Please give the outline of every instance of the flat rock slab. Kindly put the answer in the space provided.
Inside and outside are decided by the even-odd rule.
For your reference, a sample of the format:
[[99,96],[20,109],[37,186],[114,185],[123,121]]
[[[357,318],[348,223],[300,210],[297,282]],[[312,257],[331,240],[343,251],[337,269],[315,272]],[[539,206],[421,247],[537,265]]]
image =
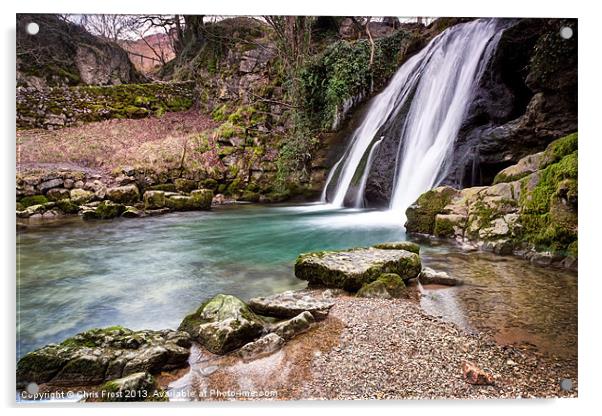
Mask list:
[[383,273],[397,273],[404,281],[417,277],[421,270],[421,264],[420,257],[415,253],[405,250],[397,250],[370,248],[357,248],[343,251],[327,251],[303,254],[298,257],[295,266],[295,274],[297,278],[317,284],[353,291],[357,291],[365,284],[374,281]]
[[254,298],[249,301],[249,305],[252,310],[261,315],[283,318],[293,318],[306,311],[310,313],[317,320],[324,319],[335,302],[329,299],[321,299],[310,295],[306,293],[288,291],[282,293],[266,297],[260,297]]

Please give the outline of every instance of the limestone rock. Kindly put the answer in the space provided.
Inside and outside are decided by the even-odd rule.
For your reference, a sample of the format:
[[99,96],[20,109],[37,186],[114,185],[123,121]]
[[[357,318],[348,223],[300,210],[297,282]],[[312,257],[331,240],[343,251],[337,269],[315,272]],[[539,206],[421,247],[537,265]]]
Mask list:
[[406,297],[406,286],[400,276],[394,273],[384,273],[378,277],[375,281],[365,284],[358,292],[357,297],[376,298],[386,299],[395,298]]
[[303,292],[288,291],[271,296],[252,298],[249,302],[249,307],[258,314],[282,318],[293,318],[306,311],[307,311],[317,320],[324,319],[327,315],[334,302],[327,299],[319,299]]
[[357,248],[344,251],[328,251],[302,254],[298,258],[295,265],[295,273],[296,277],[314,284],[320,284],[330,287],[336,287],[351,291],[357,291],[365,284],[374,281],[383,273],[395,273],[405,280],[417,277],[421,269],[420,257],[416,254],[405,250],[387,250],[372,248]]
[[168,330],[156,331],[145,330],[135,331],[120,327],[110,327],[101,329],[94,329],[81,333],[58,344],[51,344],[27,354],[20,359],[17,365],[17,384],[23,386],[30,382],[43,383],[49,382],[59,385],[76,385],[97,384],[107,380],[123,377],[141,370],[155,372],[186,367],[191,341],[187,333]]
[[406,241],[399,241],[397,242],[390,242],[380,243],[373,246],[373,247],[378,249],[393,250],[404,250],[412,252],[419,255],[420,247],[418,244],[412,242]]
[[192,191],[198,188],[198,182],[193,180],[182,178],[178,178],[174,180],[175,187],[178,192],[190,193]]
[[438,272],[428,267],[425,267],[420,274],[418,278],[421,284],[426,285],[433,284],[450,286],[454,286],[463,285],[463,280],[449,276],[446,272]]
[[53,188],[48,191],[46,195],[49,200],[52,201],[57,201],[70,198],[70,191],[64,188]]
[[288,320],[277,323],[270,328],[269,330],[284,339],[289,340],[299,334],[308,330],[315,322],[313,315],[310,312],[306,311]]
[[356,296],[361,297],[370,298],[387,299],[391,299],[392,297],[388,292],[385,285],[382,281],[377,280],[366,284],[358,291]]
[[75,188],[70,190],[70,197],[73,202],[80,205],[84,204],[91,201],[94,197],[94,193],[93,192],[78,188]]
[[196,312],[187,316],[179,326],[179,330],[187,332],[202,345],[210,351],[217,354],[223,354],[238,348],[260,336],[264,329],[262,320],[250,310],[242,300],[230,295],[219,294],[201,305]]
[[132,204],[138,202],[140,199],[140,193],[136,185],[132,184],[107,189],[106,194],[108,199],[114,202],[124,204]]
[[131,402],[167,400],[167,397],[163,391],[159,389],[153,376],[147,372],[139,372],[117,379],[108,381],[100,387],[100,400],[110,402]]
[[160,209],[165,207],[165,191],[160,191],[154,190],[152,191],[145,191],[143,197],[145,210],[151,210]]
[[269,355],[279,350],[284,345],[285,341],[284,339],[275,333],[270,333],[254,341],[246,344],[239,350],[239,354],[244,361],[249,361]]

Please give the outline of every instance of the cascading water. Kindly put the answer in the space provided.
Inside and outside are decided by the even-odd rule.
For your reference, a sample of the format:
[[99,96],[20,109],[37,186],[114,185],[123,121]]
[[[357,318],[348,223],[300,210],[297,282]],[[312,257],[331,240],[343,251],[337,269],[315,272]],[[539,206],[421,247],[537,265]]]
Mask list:
[[397,151],[388,209],[399,218],[405,216],[405,209],[417,199],[420,194],[438,185],[444,177],[449,166],[449,157],[481,72],[495,49],[503,28],[499,21],[494,19],[485,20],[481,19],[451,27],[433,39],[424,49],[401,66],[388,85],[369,105],[368,111],[360,126],[354,132],[347,150],[331,171],[322,195],[323,202],[330,202],[335,206],[363,206],[366,183],[371,173],[375,149],[392,139],[395,143]]

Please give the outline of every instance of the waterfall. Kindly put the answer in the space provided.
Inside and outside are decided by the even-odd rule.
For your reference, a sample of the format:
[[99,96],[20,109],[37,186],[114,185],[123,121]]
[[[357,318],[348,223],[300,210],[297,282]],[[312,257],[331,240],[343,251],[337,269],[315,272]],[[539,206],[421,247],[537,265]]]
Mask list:
[[366,114],[360,125],[353,133],[346,151],[330,172],[322,196],[323,202],[330,202],[335,206],[363,206],[366,184],[371,174],[375,150],[387,141],[393,141],[397,150],[388,209],[396,215],[404,217],[406,208],[416,200],[420,194],[438,185],[446,174],[455,141],[481,72],[491,56],[502,32],[500,22],[495,19],[480,19],[449,28],[436,37],[424,48],[400,67],[386,88],[371,101]]

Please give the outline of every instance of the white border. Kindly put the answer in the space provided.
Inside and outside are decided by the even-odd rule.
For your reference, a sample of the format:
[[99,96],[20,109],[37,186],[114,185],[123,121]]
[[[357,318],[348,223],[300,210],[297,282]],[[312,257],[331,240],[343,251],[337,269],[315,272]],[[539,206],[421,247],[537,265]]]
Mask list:
[[239,403],[179,405],[128,406],[128,414],[144,413],[149,415],[214,413],[235,414],[260,411],[266,414],[283,414],[331,413],[338,411],[361,414],[373,408],[379,412],[419,412],[423,414],[501,414],[531,412],[566,415],[570,412],[586,412],[595,406],[602,375],[599,357],[596,351],[600,349],[600,303],[602,277],[597,272],[595,260],[600,256],[598,246],[602,233],[600,229],[600,204],[602,193],[600,107],[602,96],[600,77],[600,16],[594,2],[561,1],[553,0],[534,2],[523,0],[480,1],[446,0],[429,1],[355,0],[338,1],[316,0],[290,1],[232,0],[209,1],[107,0],[97,2],[77,0],[24,0],[17,2],[8,0],[3,3],[2,24],[3,39],[2,90],[2,174],[2,241],[1,258],[4,301],[2,305],[4,334],[0,394],[3,406],[9,408],[7,413],[38,414],[81,414],[82,410],[95,414],[124,411],[96,405],[63,407],[52,406],[41,409],[14,405],[15,331],[15,255],[14,172],[15,155],[14,144],[15,110],[14,106],[15,68],[15,13],[53,12],[58,13],[150,13],[259,14],[283,14],[437,16],[554,17],[579,17],[579,74],[580,198],[579,349],[579,398],[571,400],[524,400],[385,402],[317,402]]

